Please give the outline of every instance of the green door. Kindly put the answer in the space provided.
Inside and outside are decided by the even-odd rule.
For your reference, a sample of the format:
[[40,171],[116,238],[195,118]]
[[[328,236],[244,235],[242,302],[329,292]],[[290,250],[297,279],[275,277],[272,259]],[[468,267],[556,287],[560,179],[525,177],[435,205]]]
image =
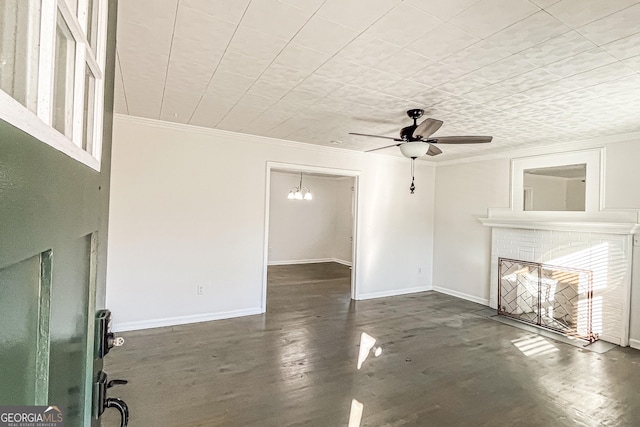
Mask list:
[[29,258],[0,270],[0,345],[0,385],[0,402],[4,405],[46,405],[48,393],[49,336],[50,267],[51,255],[49,251],[40,255]]
[[93,322],[96,304],[102,309],[105,295],[108,211],[110,172],[116,13],[117,0],[108,0],[107,4],[109,20],[106,31],[107,56],[105,68],[104,106],[101,162],[99,171],[85,165],[2,119],[12,104],[4,103],[0,113],[0,405],[54,405],[62,408],[66,427],[91,425],[91,387],[93,372]]
[[99,235],[106,224],[107,206],[103,200],[103,172],[94,171],[0,120],[0,405],[55,405],[63,408],[65,426],[84,426],[89,415],[91,392],[87,379],[93,374],[88,370],[93,358],[91,347],[97,268],[107,260],[96,261],[98,265],[92,265],[92,236]]

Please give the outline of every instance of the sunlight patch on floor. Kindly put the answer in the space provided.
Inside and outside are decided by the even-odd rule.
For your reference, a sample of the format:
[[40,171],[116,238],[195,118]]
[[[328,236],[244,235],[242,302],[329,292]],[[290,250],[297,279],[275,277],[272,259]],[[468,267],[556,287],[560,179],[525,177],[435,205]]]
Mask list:
[[520,350],[526,357],[545,355],[559,351],[559,349],[553,345],[550,341],[540,336],[534,335],[527,335],[527,336],[511,341],[514,346]]

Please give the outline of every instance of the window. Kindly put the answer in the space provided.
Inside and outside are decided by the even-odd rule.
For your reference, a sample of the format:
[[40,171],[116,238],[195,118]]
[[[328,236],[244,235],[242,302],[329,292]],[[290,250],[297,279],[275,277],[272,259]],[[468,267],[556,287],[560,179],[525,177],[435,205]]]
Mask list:
[[95,82],[96,80],[92,72],[88,66],[85,67],[85,81],[84,100],[83,129],[82,148],[88,152],[93,152],[93,140],[94,136],[93,133],[95,118],[94,114],[95,102]]
[[58,13],[55,42],[53,100],[52,123],[55,128],[67,137],[72,138],[73,123],[74,91],[74,68],[76,57],[76,43],[62,15]]
[[107,2],[99,0],[2,0],[0,6],[0,108],[1,118],[95,169],[99,169],[101,146],[106,38],[106,22]]
[[96,46],[97,36],[98,22],[97,22],[99,14],[98,13],[99,0],[88,0],[87,9],[87,28],[86,33],[88,41],[93,51],[97,50]]
[[32,112],[36,112],[38,63],[39,52],[38,48],[39,42],[40,20],[40,0],[5,0],[0,3],[0,88]]

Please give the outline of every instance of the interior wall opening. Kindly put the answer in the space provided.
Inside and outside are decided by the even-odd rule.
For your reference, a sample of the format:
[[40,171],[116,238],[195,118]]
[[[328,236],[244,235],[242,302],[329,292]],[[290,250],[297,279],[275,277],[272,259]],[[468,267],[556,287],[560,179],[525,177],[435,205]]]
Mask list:
[[297,292],[316,294],[319,298],[340,297],[348,301],[355,297],[355,236],[357,213],[357,176],[341,174],[337,171],[284,167],[273,167],[268,169],[267,208],[265,258],[264,311],[273,298],[286,298]]

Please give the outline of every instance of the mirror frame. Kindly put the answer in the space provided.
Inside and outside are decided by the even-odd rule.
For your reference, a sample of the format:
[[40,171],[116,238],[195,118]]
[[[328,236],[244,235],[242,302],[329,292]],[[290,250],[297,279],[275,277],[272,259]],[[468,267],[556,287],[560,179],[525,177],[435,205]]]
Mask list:
[[[527,157],[511,159],[511,211],[516,212],[521,212],[525,214],[538,214],[542,213],[571,216],[597,213],[600,209],[601,191],[601,174],[603,154],[601,149],[595,149]],[[528,169],[580,164],[586,164],[585,211],[524,211],[523,207],[524,201],[524,170]]]

